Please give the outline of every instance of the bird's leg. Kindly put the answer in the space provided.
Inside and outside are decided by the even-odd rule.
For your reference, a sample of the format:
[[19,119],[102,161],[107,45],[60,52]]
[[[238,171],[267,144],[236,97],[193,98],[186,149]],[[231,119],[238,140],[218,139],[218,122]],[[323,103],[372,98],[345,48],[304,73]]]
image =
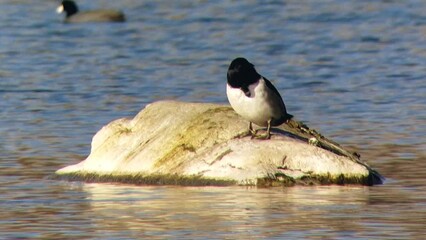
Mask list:
[[248,131],[246,131],[242,133],[241,133],[236,137],[240,138],[247,137],[247,136],[251,136],[252,138],[256,136],[257,130],[254,130],[252,124],[252,122],[249,122],[249,126]]
[[271,119],[269,119],[267,123],[268,123],[267,130],[266,139],[270,139],[271,135],[270,133],[271,127]]
[[256,135],[257,131],[258,130],[254,130],[252,124],[252,122],[249,122],[249,131],[252,135]]
[[256,137],[257,130],[254,130],[252,124],[252,122],[249,122],[249,131],[248,129],[249,133],[248,135],[251,135],[251,139],[254,139],[252,138]]
[[260,135],[255,136],[255,138],[260,139],[270,139],[271,135],[270,133],[271,127],[271,120],[273,119],[269,119],[267,123],[268,124],[267,126],[267,130],[266,134]]

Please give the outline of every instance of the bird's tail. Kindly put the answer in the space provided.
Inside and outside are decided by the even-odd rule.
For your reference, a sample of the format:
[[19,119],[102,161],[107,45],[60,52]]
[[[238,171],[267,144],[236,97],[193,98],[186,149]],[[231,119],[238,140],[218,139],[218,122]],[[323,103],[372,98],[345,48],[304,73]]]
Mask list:
[[290,114],[287,113],[285,118],[285,122],[288,122],[289,120],[293,119],[294,116]]

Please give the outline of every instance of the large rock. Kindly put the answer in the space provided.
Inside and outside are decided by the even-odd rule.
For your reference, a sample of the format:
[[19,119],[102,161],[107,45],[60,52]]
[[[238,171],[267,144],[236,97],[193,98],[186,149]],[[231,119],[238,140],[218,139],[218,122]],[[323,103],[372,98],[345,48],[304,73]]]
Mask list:
[[301,123],[293,121],[273,130],[271,140],[257,140],[243,134],[247,129],[248,123],[236,114],[231,107],[224,105],[162,101],[147,105],[134,119],[118,119],[105,126],[94,136],[90,155],[80,163],[62,168],[55,173],[57,177],[66,179],[105,182],[121,182],[141,184],[223,185],[233,184],[250,185],[257,185],[332,184],[360,184],[369,185],[381,183],[382,179],[380,175],[365,164],[359,161],[358,156],[330,141]]

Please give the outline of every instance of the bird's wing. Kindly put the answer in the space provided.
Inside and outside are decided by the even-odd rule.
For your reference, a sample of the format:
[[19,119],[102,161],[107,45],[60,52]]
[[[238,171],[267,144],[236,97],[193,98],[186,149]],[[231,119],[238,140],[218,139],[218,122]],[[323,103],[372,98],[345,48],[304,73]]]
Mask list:
[[292,115],[287,113],[285,105],[283,100],[279,92],[269,80],[262,76],[265,82],[267,87],[272,90],[274,96],[271,96],[274,102],[276,101],[279,102],[281,108],[286,115],[284,116],[283,117],[282,121],[285,121],[292,118],[294,116]]
[[262,76],[262,78],[263,78],[265,82],[267,87],[273,91],[273,93],[277,96],[274,96],[275,99],[273,100],[279,100],[280,104],[282,108],[282,109],[286,110],[284,102],[279,92],[275,87],[269,80]]

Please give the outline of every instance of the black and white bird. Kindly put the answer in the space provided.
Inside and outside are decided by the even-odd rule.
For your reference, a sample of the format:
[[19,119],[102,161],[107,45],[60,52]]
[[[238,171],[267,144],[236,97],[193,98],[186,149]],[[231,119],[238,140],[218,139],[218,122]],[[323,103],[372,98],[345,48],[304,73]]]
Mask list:
[[[235,58],[230,65],[227,74],[227,97],[232,107],[240,116],[249,121],[249,133],[254,137],[264,139],[270,139],[270,134],[271,126],[278,126],[290,120],[293,116],[287,113],[283,99],[278,91],[269,80],[262,76],[255,70],[254,65],[244,58]],[[253,130],[252,123],[262,127],[267,127],[267,131],[265,135],[256,135],[257,131]]]
[[116,10],[104,9],[85,11],[80,12],[75,2],[71,0],[63,0],[60,5],[57,9],[57,13],[65,12],[66,16],[64,22],[69,23],[74,23],[97,22],[125,22],[125,16],[123,12]]

